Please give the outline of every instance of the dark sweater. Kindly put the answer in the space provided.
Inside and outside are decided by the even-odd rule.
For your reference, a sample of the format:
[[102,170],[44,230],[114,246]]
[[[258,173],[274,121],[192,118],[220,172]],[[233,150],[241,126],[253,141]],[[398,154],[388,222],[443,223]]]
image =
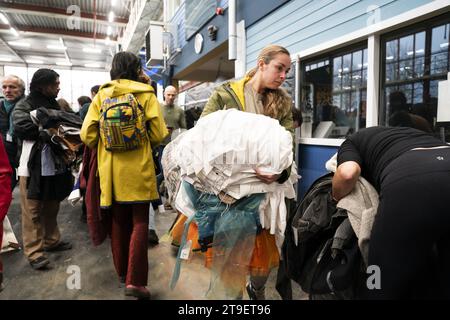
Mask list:
[[430,134],[416,129],[404,127],[370,127],[372,128],[363,129],[347,138],[340,147],[338,153],[337,161],[339,165],[347,161],[355,161],[361,166],[361,175],[365,178],[379,191],[381,177],[385,168],[395,159],[404,153],[412,149],[422,147],[433,147],[446,145],[438,139]]

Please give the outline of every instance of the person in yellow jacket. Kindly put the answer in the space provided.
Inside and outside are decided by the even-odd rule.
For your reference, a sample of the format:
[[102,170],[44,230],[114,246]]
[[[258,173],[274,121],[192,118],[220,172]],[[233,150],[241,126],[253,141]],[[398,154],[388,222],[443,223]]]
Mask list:
[[[125,295],[133,296],[146,299],[150,298],[150,294],[146,287],[148,274],[147,238],[148,230],[148,214],[150,201],[158,198],[155,170],[152,154],[152,148],[158,145],[168,134],[159,103],[151,86],[140,81],[143,75],[141,63],[137,56],[129,52],[119,52],[114,56],[110,73],[111,81],[101,86],[88,111],[81,130],[81,139],[90,148],[97,148],[98,169],[101,193],[100,206],[111,211],[112,220],[111,237],[111,245],[114,264],[120,280],[126,284]],[[99,123],[102,112],[102,104],[105,99],[121,96],[128,93],[132,93],[143,108],[144,120],[147,125],[148,138],[137,149],[121,152],[107,151],[103,140],[100,135]]]
[[[201,117],[205,116],[218,110],[224,110],[232,108],[247,112],[265,115],[277,119],[282,126],[292,134],[294,133],[291,97],[280,87],[285,80],[291,66],[290,54],[284,47],[277,45],[267,45],[259,54],[256,67],[250,70],[243,79],[227,82],[216,88],[206,104]],[[265,300],[265,285],[271,270],[278,266],[280,259],[274,236],[267,230],[263,230],[256,237],[253,253],[248,268],[250,280],[246,285],[247,292],[251,300]],[[223,284],[229,286],[229,292],[234,292],[235,286],[245,285],[245,279],[241,279],[240,275],[236,273],[236,269],[231,266],[221,275]],[[256,168],[256,174],[259,179],[268,184],[273,183],[283,183],[289,178],[290,168],[279,174],[267,174],[260,172]],[[177,220],[172,229],[173,244],[177,245],[183,231],[183,227],[186,217],[181,215]],[[197,227],[193,222],[187,235],[194,245],[192,249],[199,249]],[[213,248],[206,251],[206,266],[211,267],[213,262]],[[233,252],[238,260],[240,248],[236,247]],[[241,297],[242,293],[238,292],[236,297]]]

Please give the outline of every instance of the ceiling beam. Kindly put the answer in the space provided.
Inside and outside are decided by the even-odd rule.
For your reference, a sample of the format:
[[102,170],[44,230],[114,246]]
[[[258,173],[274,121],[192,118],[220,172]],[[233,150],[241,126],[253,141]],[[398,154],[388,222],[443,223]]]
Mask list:
[[66,48],[64,50],[64,54],[66,59],[68,63],[72,64],[72,63],[69,56],[67,51],[67,47],[65,45],[64,41],[62,37],[60,37],[59,40],[62,46],[62,47]]
[[[27,4],[23,4],[2,2],[0,5],[0,10],[5,13],[9,13],[31,15],[48,17],[53,18],[67,19],[67,18],[72,16],[71,12],[67,13],[66,9],[58,8],[53,8],[35,5]],[[116,16],[113,23],[109,22],[108,17],[100,14],[96,14],[95,19],[96,23],[110,25],[118,25],[124,28],[128,22],[128,19],[117,17]],[[80,21],[94,22],[94,14],[84,12],[80,12]]]
[[16,57],[20,59],[23,63],[26,63],[24,59],[12,48],[0,37],[0,44],[1,44],[7,48],[8,50],[9,51]]
[[[78,30],[69,30],[61,29],[47,28],[28,26],[17,26],[16,29],[19,32],[25,32],[31,34],[38,34],[42,35],[59,37],[60,36],[69,36],[79,38],[83,38],[94,39],[94,33],[77,31]],[[105,34],[95,33],[95,40],[105,40],[108,36]],[[10,26],[5,24],[0,24],[0,31],[5,31],[10,32]],[[111,41],[117,41],[117,36],[109,36]]]

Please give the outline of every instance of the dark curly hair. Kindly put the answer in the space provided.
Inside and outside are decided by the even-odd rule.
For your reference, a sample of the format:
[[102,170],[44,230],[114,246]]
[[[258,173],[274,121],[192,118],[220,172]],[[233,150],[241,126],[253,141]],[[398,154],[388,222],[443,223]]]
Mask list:
[[30,92],[35,92],[37,91],[42,92],[43,88],[51,84],[55,83],[55,81],[59,78],[59,74],[57,73],[53,70],[45,68],[41,68],[34,73],[30,84]]
[[135,81],[139,81],[139,75],[142,68],[140,59],[134,54],[130,52],[119,52],[113,57],[112,66],[110,72],[111,80],[126,79]]

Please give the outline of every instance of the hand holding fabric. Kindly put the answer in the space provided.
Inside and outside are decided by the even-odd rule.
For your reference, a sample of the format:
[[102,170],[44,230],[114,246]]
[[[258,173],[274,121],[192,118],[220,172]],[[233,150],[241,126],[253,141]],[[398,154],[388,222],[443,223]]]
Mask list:
[[275,174],[263,173],[259,168],[255,168],[255,171],[256,177],[262,181],[267,184],[270,184],[276,181],[277,181],[280,176],[280,174]]

